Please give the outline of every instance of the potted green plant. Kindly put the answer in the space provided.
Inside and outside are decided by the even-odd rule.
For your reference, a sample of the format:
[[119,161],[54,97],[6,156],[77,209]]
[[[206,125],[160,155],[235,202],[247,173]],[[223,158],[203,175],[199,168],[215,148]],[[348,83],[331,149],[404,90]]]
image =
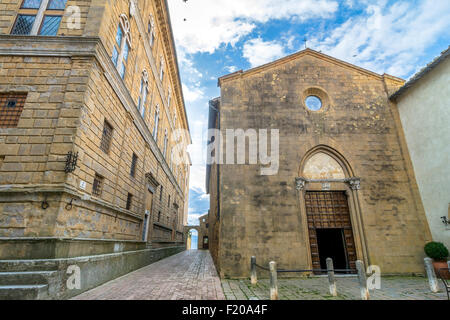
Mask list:
[[[449,255],[449,251],[443,243],[437,242],[431,242],[426,244],[424,249],[427,256],[433,259],[433,266],[437,275],[438,275],[438,270],[448,268],[447,259]],[[441,275],[446,279],[450,279],[450,272],[443,270],[445,271],[441,271]]]

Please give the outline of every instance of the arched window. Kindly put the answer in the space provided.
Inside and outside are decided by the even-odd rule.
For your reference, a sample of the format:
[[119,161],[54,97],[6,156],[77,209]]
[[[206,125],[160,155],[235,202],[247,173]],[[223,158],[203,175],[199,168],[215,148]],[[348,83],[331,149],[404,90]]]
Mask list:
[[153,48],[156,38],[155,40],[155,28],[154,19],[153,15],[150,15],[148,26],[148,30],[149,42],[151,48]]
[[126,72],[126,66],[131,45],[130,25],[127,17],[124,13],[120,15],[120,20],[117,31],[112,55],[112,60],[123,80]]
[[160,60],[160,81],[163,82],[164,78],[164,59],[161,55]]
[[140,93],[138,103],[138,109],[142,117],[144,118],[147,99],[148,93],[148,74],[146,70],[144,70],[142,75],[140,89]]
[[168,89],[168,93],[167,102],[169,109],[170,107],[170,106],[172,95],[172,91],[170,87]]
[[166,157],[167,150],[168,144],[168,133],[166,128],[165,132],[164,141],[163,156]]
[[156,142],[157,140],[158,133],[159,119],[159,106],[157,106],[155,111],[154,126],[153,132],[153,136]]

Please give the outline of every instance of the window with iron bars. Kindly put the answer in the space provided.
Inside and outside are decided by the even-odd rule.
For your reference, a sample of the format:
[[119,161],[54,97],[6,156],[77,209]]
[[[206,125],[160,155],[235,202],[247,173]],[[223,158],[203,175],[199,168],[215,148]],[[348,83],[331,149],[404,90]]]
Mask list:
[[96,196],[100,196],[102,193],[104,181],[104,178],[101,176],[97,174],[95,174],[93,185],[93,187],[92,194]]
[[11,32],[11,34],[18,35],[32,35],[53,36],[57,35],[66,5],[67,0],[23,0],[22,4]]
[[0,93],[0,128],[10,128],[17,127],[20,117],[22,113],[27,95],[26,93]]
[[106,153],[109,153],[110,148],[111,144],[113,131],[113,128],[105,119],[104,124],[102,136],[100,147],[100,149]]
[[130,193],[128,193],[127,197],[126,208],[127,210],[131,210],[132,202],[133,195]]
[[135,153],[133,153],[132,158],[130,173],[131,176],[134,177],[135,177],[136,173],[136,167],[138,159],[138,158]]

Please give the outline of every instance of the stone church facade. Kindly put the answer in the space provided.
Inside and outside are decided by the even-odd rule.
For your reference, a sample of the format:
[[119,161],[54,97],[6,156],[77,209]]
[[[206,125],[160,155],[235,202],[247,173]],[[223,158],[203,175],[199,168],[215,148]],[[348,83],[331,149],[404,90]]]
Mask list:
[[[250,256],[256,256],[258,264],[266,265],[273,260],[283,269],[296,269],[323,268],[327,256],[332,257],[337,268],[354,268],[356,259],[364,261],[366,265],[379,265],[383,274],[400,274],[423,273],[423,247],[431,237],[402,130],[397,109],[388,98],[404,84],[403,80],[386,74],[380,75],[306,48],[306,50],[254,69],[232,73],[219,79],[220,97],[210,102],[209,129],[220,129],[223,134],[226,129],[279,130],[279,169],[274,175],[261,175],[261,164],[249,164],[248,160],[243,164],[208,164],[206,187],[210,196],[209,247],[221,277],[249,277]],[[208,158],[227,157],[226,139],[222,137],[223,148],[213,150]],[[218,138],[214,136],[208,143],[216,143]]]
[[183,227],[187,218],[190,162],[186,148],[191,142],[167,3],[162,0],[62,0],[11,0],[0,2],[0,259],[54,259],[171,247],[184,249]]

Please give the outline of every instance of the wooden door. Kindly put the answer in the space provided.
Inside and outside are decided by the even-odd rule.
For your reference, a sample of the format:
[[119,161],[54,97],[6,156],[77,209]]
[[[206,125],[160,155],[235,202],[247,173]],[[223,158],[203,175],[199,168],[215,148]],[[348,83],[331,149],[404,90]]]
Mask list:
[[347,197],[344,192],[325,192],[321,191],[317,192],[311,192],[307,191],[305,195],[305,200],[310,242],[313,267],[313,269],[321,269],[319,247],[317,239],[317,229],[343,229],[343,244],[345,249],[346,259],[348,262],[348,268],[355,269],[356,253]]

